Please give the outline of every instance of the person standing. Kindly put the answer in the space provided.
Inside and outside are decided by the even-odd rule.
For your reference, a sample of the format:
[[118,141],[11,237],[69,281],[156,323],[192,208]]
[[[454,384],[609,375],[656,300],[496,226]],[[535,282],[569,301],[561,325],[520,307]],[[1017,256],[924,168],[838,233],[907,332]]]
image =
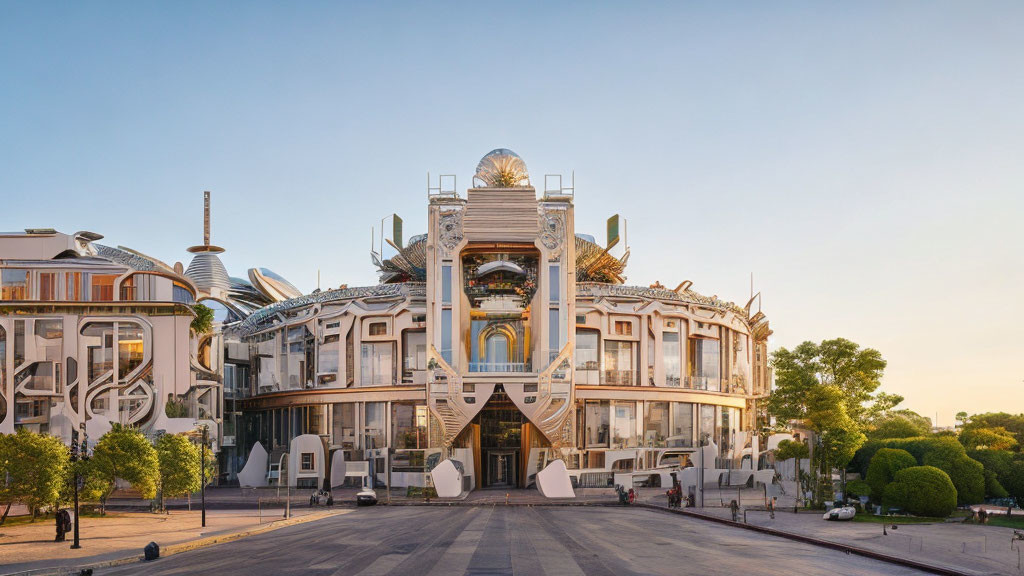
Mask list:
[[67,529],[67,525],[65,519],[67,514],[65,510],[60,509],[55,513],[56,533],[55,542],[64,542]]

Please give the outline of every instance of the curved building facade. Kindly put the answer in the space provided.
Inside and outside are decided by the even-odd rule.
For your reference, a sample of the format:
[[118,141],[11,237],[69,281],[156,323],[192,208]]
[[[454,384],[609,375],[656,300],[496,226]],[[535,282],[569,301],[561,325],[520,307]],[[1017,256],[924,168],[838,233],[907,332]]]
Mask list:
[[[367,462],[378,482],[398,486],[429,486],[431,469],[447,458],[457,462],[463,490],[493,487],[529,487],[551,462],[562,461],[576,486],[608,486],[621,474],[653,482],[663,481],[663,472],[687,466],[700,454],[722,469],[748,467],[759,455],[757,403],[770,392],[771,376],[767,361],[768,321],[751,300],[744,307],[699,294],[686,281],[673,289],[625,284],[628,250],[619,245],[617,218],[609,219],[609,239],[603,246],[575,230],[573,196],[563,189],[538,193],[531,185],[525,162],[511,151],[498,149],[484,157],[465,196],[436,189],[429,195],[427,232],[404,243],[399,226],[388,242],[393,256],[374,255],[382,283],[376,286],[321,291],[267,305],[224,327],[225,398],[233,399],[225,418],[234,418],[229,468],[240,471],[249,454],[265,450],[267,481],[283,480],[285,452],[293,462],[292,484],[299,478],[331,478],[331,462]],[[295,453],[296,440],[308,444],[310,436],[320,440],[320,450]],[[294,292],[288,285],[272,294],[280,299]],[[268,282],[266,274],[249,275],[255,281]]]

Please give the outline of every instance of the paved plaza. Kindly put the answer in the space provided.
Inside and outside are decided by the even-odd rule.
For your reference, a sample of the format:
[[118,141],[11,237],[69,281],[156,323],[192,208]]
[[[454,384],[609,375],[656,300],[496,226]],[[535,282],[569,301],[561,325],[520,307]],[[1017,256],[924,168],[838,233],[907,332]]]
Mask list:
[[889,575],[921,573],[886,563],[699,520],[638,508],[598,507],[466,506],[404,506],[367,508],[199,550],[177,554],[151,563],[126,565],[96,570],[96,575],[275,574],[343,575],[410,574],[456,575],[461,574],[544,574],[601,576],[643,574],[748,574],[779,575],[806,574]]

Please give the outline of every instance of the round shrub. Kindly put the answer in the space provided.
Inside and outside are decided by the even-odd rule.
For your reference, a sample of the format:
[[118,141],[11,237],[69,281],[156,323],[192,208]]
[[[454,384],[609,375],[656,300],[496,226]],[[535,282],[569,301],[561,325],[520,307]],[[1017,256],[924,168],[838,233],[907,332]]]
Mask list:
[[809,449],[807,445],[801,441],[787,440],[781,440],[776,451],[776,459],[782,461],[794,458],[806,459],[809,458]]
[[915,466],[897,471],[894,481],[884,488],[883,504],[888,507],[898,507],[904,511],[914,515],[934,517],[947,517],[955,510],[957,502],[957,492],[948,474],[938,468],[930,466]]
[[871,496],[872,492],[870,485],[866,482],[862,480],[854,480],[847,483],[846,490],[849,496],[857,498],[862,497],[867,497]]
[[865,480],[869,486],[872,497],[876,502],[881,501],[886,487],[892,481],[900,470],[916,466],[919,462],[908,452],[902,449],[882,448],[875,453],[870,462]]
[[958,454],[948,451],[941,450],[927,453],[923,458],[922,465],[933,466],[946,472],[951,479],[957,491],[957,501],[959,505],[968,505],[984,502],[985,484],[984,468],[981,463],[970,458],[964,454]]

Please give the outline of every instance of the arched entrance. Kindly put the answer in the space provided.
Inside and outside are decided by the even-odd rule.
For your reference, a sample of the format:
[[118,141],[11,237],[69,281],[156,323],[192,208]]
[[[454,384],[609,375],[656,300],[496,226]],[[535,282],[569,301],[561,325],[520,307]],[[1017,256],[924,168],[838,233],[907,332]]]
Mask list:
[[475,443],[477,455],[476,459],[480,464],[480,488],[514,488],[521,485],[522,470],[520,465],[522,449],[523,429],[527,422],[524,416],[507,395],[503,387],[499,385],[473,421],[474,429],[479,431]]

